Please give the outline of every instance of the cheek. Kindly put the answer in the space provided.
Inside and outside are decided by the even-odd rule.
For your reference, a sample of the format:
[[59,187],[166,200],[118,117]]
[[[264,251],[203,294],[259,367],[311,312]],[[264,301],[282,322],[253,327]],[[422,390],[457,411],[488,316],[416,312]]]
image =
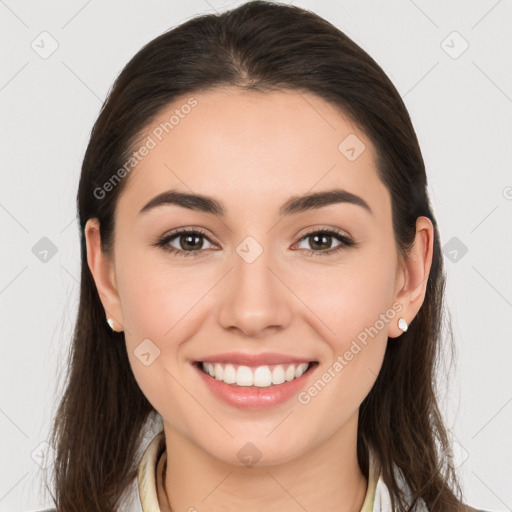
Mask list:
[[339,409],[344,414],[358,407],[373,385],[381,367],[387,344],[388,329],[392,322],[397,322],[398,315],[392,307],[396,269],[395,254],[390,250],[384,250],[382,246],[375,245],[375,250],[360,251],[341,265],[336,267],[326,267],[303,278],[299,294],[307,306],[307,320],[313,332],[320,333],[326,346],[327,362],[316,377],[322,381],[304,397],[304,403],[317,394],[323,397],[314,399],[320,408],[343,403],[346,407]]
[[196,267],[180,266],[160,253],[161,249],[151,248],[151,249],[133,253],[127,258],[119,259],[120,276],[118,286],[122,304],[123,320],[132,342],[146,338],[158,340],[158,343],[168,343],[184,334],[184,329],[194,318],[194,307],[210,287],[205,285],[212,280]]
[[[321,333],[336,352],[344,352],[352,339],[377,323],[377,328],[382,339],[387,339],[387,329],[393,313],[392,307],[396,270],[395,253],[379,244],[373,244],[372,248],[357,250],[347,255],[340,264],[310,266],[307,272],[301,272],[301,278],[293,277],[293,272],[287,277],[294,280],[294,289],[311,312],[308,316],[316,331]],[[387,316],[383,324],[379,321],[381,313]]]
[[146,254],[133,252],[126,258],[119,258],[118,290],[121,298],[127,352],[135,379],[144,394],[156,409],[168,417],[173,417],[178,424],[180,419],[187,416],[184,411],[188,408],[186,397],[178,382],[183,382],[190,378],[188,365],[183,364],[180,349],[181,345],[193,336],[203,320],[197,317],[202,312],[201,299],[212,285],[207,284],[215,281],[214,276],[207,276],[200,272],[182,267],[173,266],[161,258],[157,261]]
[[[394,311],[389,305],[386,289],[376,289],[374,281],[372,288],[365,289],[358,286],[352,286],[350,281],[346,281],[346,287],[331,301],[332,307],[330,314],[326,316],[327,304],[316,304],[312,308],[319,307],[323,314],[322,323],[327,323],[330,329],[321,328],[319,319],[311,320],[315,331],[324,330],[324,352],[326,356],[309,386],[298,395],[298,402],[304,407],[303,413],[307,416],[312,433],[327,430],[327,434],[332,434],[356,412],[372,388],[380,371],[388,342],[387,329]],[[329,421],[325,422],[325,411],[329,411]]]

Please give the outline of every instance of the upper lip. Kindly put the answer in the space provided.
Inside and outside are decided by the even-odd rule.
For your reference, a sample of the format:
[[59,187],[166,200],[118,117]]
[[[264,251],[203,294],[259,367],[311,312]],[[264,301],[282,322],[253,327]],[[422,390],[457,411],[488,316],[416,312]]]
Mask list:
[[232,364],[252,366],[274,365],[279,364],[288,363],[292,364],[309,363],[313,361],[311,358],[303,358],[291,355],[267,352],[258,354],[251,354],[239,352],[231,352],[227,353],[221,353],[198,359],[196,362],[202,362]]

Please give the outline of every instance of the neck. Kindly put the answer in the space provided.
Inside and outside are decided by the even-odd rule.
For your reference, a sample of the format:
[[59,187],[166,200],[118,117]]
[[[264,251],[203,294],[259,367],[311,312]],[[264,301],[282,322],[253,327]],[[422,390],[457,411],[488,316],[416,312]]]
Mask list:
[[158,465],[158,496],[161,512],[174,512],[184,510],[200,510],[204,512],[225,512],[243,510],[249,512],[259,512],[264,508],[266,512],[289,512],[300,510],[330,512],[352,512],[361,510],[366,494],[368,482],[360,470],[357,459],[357,414],[354,421],[320,445],[284,464],[247,467],[228,464],[213,457],[164,422],[164,427],[168,452],[162,456]]

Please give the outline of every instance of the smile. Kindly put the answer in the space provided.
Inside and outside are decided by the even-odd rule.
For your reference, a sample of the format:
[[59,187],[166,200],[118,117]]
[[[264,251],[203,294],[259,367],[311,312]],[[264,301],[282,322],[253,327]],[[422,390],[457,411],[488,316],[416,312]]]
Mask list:
[[212,362],[196,362],[192,365],[196,370],[197,374],[212,394],[223,402],[237,408],[249,410],[259,410],[274,407],[291,399],[307,385],[319,364],[316,360],[306,363],[251,366]]
[[289,382],[302,376],[310,367],[315,362],[296,364],[265,365],[254,367],[242,365],[203,362],[199,364],[203,372],[218,380],[230,385],[245,387],[253,386],[263,388],[282,384],[285,382]]

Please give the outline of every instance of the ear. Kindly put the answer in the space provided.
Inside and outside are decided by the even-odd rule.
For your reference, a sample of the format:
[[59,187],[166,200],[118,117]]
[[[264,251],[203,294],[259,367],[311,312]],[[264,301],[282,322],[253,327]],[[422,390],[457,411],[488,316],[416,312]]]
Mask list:
[[398,327],[398,318],[403,317],[408,325],[413,321],[424,301],[428,279],[431,267],[433,255],[434,229],[432,222],[426,217],[422,216],[417,218],[416,223],[416,233],[415,240],[404,261],[402,261],[400,270],[397,274],[396,286],[396,291],[394,303],[398,302],[404,307],[396,316],[396,322],[392,323],[388,333],[389,338],[394,338],[400,336],[403,332]]
[[105,323],[109,317],[113,319],[115,331],[123,331],[123,321],[121,303],[119,298],[115,276],[115,271],[114,262],[104,254],[101,248],[101,241],[99,220],[95,217],[87,221],[84,229],[87,252],[87,262],[97,288],[100,299],[105,310]]

